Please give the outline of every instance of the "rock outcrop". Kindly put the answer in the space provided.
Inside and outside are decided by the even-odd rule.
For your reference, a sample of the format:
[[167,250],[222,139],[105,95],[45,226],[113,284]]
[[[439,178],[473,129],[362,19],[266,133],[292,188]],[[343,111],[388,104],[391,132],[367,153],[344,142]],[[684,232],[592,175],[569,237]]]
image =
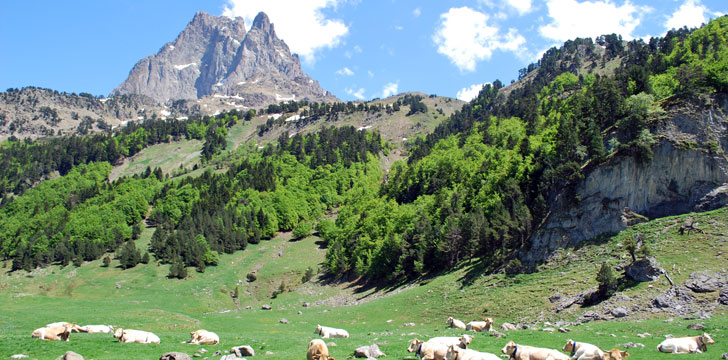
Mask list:
[[298,56],[290,53],[288,46],[277,37],[273,26],[266,14],[260,12],[247,33],[243,19],[213,16],[199,11],[174,41],[166,44],[155,54],[142,59],[133,67],[127,79],[113,91],[111,95],[128,94],[143,94],[163,102],[176,99],[197,99],[210,96],[242,100],[246,106],[256,106],[288,100],[298,100],[306,98],[313,100],[336,100],[329,93],[321,89],[319,84],[302,71]]
[[728,144],[725,140],[728,135],[728,98],[720,97],[705,100],[708,104],[679,103],[680,109],[668,109],[669,116],[651,129],[658,142],[653,148],[654,155],[652,161],[642,164],[633,156],[619,155],[600,165],[587,170],[584,178],[575,187],[579,200],[577,205],[560,195],[552,203],[549,214],[541,226],[530,239],[529,249],[522,252],[519,257],[525,265],[530,267],[545,260],[557,249],[573,247],[585,240],[621,231],[630,225],[635,213],[651,218],[669,216],[697,210],[708,210],[725,205],[724,197],[717,196],[728,182]]

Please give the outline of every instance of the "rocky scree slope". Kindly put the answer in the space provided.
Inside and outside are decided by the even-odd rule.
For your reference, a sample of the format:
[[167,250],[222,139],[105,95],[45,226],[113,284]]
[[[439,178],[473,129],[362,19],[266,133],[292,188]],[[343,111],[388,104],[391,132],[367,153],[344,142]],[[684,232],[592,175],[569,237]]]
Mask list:
[[225,98],[236,104],[250,107],[290,100],[299,100],[307,98],[313,101],[334,101],[334,97],[302,71],[298,56],[290,53],[288,46],[278,37],[267,15],[261,12],[256,17],[251,28],[247,32],[242,18],[217,17],[199,11],[175,41],[165,44],[158,52],[139,61],[132,69],[127,79],[114,90],[110,95],[131,94],[143,94],[162,102],[177,99],[197,99],[209,96]]

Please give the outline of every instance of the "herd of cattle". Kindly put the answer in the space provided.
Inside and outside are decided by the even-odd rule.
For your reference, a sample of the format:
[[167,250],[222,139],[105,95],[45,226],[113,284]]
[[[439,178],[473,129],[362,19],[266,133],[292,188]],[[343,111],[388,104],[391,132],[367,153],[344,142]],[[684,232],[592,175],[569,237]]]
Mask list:
[[[594,345],[569,339],[562,349],[567,355],[557,350],[524,345],[509,341],[500,351],[513,360],[620,360],[629,356],[628,352],[615,349],[604,351]],[[474,337],[466,334],[459,337],[436,337],[425,341],[415,338],[410,341],[407,351],[414,354],[422,360],[499,360],[499,356],[489,353],[476,351],[467,348]],[[32,332],[32,337],[37,339],[69,341],[71,332],[100,333],[110,333],[122,343],[160,343],[159,336],[147,331],[117,328],[107,325],[90,325],[82,326],[66,322],[58,322],[49,324]],[[658,351],[668,353],[699,353],[707,351],[707,346],[715,343],[708,333],[697,336],[666,339],[657,346]],[[482,321],[474,321],[466,324],[451,317],[447,319],[447,326],[469,331],[483,332],[493,332],[493,318],[487,318]],[[307,352],[307,360],[334,360],[329,354],[326,343],[320,339],[310,340]],[[190,333],[191,339],[184,343],[206,345],[214,345],[220,342],[218,335],[206,330],[198,330]],[[349,334],[346,330],[318,325],[314,332],[324,338],[349,338]]]

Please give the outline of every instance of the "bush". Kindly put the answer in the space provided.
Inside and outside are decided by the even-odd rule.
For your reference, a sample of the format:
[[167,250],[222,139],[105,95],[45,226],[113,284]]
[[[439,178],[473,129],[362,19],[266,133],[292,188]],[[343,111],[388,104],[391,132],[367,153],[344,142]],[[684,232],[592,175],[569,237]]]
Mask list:
[[312,230],[312,226],[311,223],[303,221],[298,224],[293,230],[293,235],[295,239],[301,239],[306,237],[310,235]]
[[315,275],[315,271],[313,268],[309,267],[308,267],[305,272],[302,278],[302,283],[306,283],[310,281],[313,277]]
[[248,273],[246,276],[247,281],[249,282],[253,282],[257,280],[257,276],[253,273]]
[[618,285],[617,280],[614,276],[611,267],[607,265],[608,264],[603,262],[597,274],[596,279],[598,283],[598,291],[599,295],[603,298],[607,298],[613,295],[616,291]]
[[104,257],[102,261],[103,267],[108,267],[110,266],[111,260],[110,255],[109,257],[108,255]]

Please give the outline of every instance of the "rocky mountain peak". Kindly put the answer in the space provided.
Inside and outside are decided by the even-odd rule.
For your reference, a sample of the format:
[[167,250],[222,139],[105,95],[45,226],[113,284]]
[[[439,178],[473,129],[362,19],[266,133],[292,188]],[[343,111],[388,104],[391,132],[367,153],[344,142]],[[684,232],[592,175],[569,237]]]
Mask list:
[[301,69],[299,57],[291,53],[285,42],[277,37],[273,25],[267,15],[262,12],[257,15],[249,31],[245,27],[243,19],[211,15],[201,11],[196,14],[174,41],[166,44],[158,52],[139,61],[130,72],[129,77],[113,91],[111,95],[130,94],[143,94],[162,102],[179,99],[198,99],[206,96],[227,97],[236,100],[234,105],[239,108],[265,105],[281,101],[307,98],[313,101],[332,101],[336,99],[325,91]]

